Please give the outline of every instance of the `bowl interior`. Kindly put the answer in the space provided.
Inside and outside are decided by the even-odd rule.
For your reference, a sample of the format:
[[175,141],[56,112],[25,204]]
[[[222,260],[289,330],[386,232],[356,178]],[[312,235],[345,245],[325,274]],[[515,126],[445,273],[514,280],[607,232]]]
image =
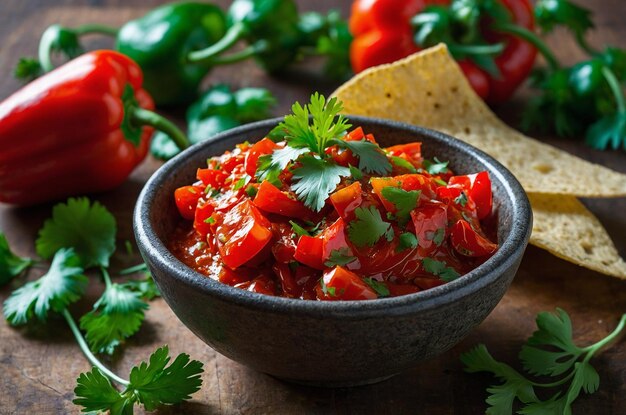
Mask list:
[[[491,176],[494,198],[494,208],[497,213],[497,236],[500,249],[493,257],[465,276],[445,285],[411,295],[362,302],[359,307],[363,312],[414,303],[417,296],[425,308],[433,301],[437,303],[445,296],[450,301],[498,277],[498,268],[508,265],[509,258],[525,248],[530,232],[532,218],[527,198],[518,181],[499,163],[485,153],[449,136],[435,131],[386,120],[349,116],[353,126],[362,126],[367,133],[373,133],[381,147],[421,140],[423,157],[431,159],[436,156],[440,160],[447,160],[451,169],[457,174],[467,174],[487,170]],[[237,144],[245,141],[256,142],[267,134],[281,119],[280,118],[247,125],[220,134],[183,152],[160,168],[151,178],[140,195],[135,216],[135,224],[139,242],[149,243],[148,255],[155,254],[155,260],[161,265],[171,270],[173,276],[200,289],[212,291],[233,301],[248,303],[254,307],[280,307],[295,312],[310,313],[320,309],[331,308],[335,311],[354,309],[354,302],[320,302],[265,296],[230,287],[210,279],[190,269],[173,256],[167,248],[167,242],[177,223],[179,215],[172,196],[176,188],[194,182],[196,169],[206,166],[206,159],[232,149]]]

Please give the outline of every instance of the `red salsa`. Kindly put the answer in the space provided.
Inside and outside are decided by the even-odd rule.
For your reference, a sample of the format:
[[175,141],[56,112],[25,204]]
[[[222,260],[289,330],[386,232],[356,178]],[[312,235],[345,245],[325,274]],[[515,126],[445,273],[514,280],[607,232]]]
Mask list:
[[342,138],[331,138],[317,147],[294,140],[296,127],[285,118],[278,131],[253,144],[244,143],[218,157],[210,157],[205,168],[197,169],[197,182],[176,189],[174,197],[182,219],[171,240],[170,248],[179,259],[206,276],[235,287],[264,294],[314,300],[361,300],[409,294],[444,284],[472,270],[491,256],[498,248],[483,225],[492,217],[492,195],[490,178],[487,172],[455,176],[444,161],[422,159],[420,142],[402,144],[382,149],[371,134],[367,134],[360,128],[332,133]]

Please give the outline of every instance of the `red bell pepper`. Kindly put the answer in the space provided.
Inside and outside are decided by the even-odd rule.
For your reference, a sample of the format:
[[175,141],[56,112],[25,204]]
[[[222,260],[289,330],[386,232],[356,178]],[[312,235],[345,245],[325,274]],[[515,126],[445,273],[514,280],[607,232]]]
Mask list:
[[354,37],[350,52],[351,63],[354,71],[359,72],[369,67],[392,62],[436,43],[445,42],[478,95],[491,104],[507,100],[530,73],[537,53],[538,38],[533,34],[534,24],[533,8],[529,0],[496,0],[489,10],[477,2],[475,6],[480,16],[475,20],[468,19],[463,15],[455,21],[452,4],[460,0],[357,0],[353,3],[350,21],[350,30]]
[[144,125],[152,125],[173,137],[182,148],[187,146],[186,138],[173,124],[150,111],[154,108],[153,100],[142,87],[142,71],[130,58],[113,51],[96,51],[84,55],[50,72],[22,88],[0,104],[0,201],[14,204],[27,205],[83,193],[90,193],[112,189],[122,183],[146,155],[153,128]]

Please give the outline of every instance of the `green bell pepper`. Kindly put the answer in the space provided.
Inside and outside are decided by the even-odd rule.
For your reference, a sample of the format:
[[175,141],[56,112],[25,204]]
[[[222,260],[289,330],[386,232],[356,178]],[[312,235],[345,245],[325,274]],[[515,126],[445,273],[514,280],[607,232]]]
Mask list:
[[157,105],[170,105],[187,103],[196,98],[200,82],[211,68],[211,62],[190,63],[186,57],[191,51],[204,48],[220,40],[226,31],[226,21],[223,12],[216,5],[191,2],[183,2],[164,5],[155,9],[138,19],[128,22],[120,29],[116,43],[116,49],[136,61],[144,71],[144,86],[152,95]]

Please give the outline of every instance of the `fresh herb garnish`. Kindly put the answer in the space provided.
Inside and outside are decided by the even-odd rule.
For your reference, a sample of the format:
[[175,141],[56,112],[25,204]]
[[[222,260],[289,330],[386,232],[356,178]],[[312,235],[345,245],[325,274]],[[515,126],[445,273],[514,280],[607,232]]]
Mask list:
[[322,292],[326,295],[333,297],[336,297],[337,295],[336,291],[336,287],[330,287],[326,285],[323,278],[320,281]]
[[289,221],[295,234],[299,236],[311,236],[309,232],[304,228],[292,220]]
[[454,268],[450,267],[444,262],[436,260],[427,257],[423,259],[423,264],[425,271],[439,277],[442,281],[448,282],[452,281],[458,278],[460,275]]
[[84,315],[80,320],[80,326],[86,333],[85,337],[91,349],[98,353],[112,354],[117,346],[124,340],[138,331],[144,319],[144,313],[148,306],[142,299],[141,293],[133,290],[129,287],[122,284],[114,283],[108,286],[100,298],[93,306],[93,310]]
[[[571,320],[565,311],[557,308],[556,313],[543,312],[538,314],[536,320],[538,330],[529,338],[519,354],[520,359],[525,370],[532,375],[555,377],[544,383],[531,380],[507,364],[496,361],[489,353],[485,345],[481,344],[460,356],[465,366],[465,370],[470,373],[487,372],[491,373],[505,383],[490,386],[487,390],[489,394],[486,400],[489,406],[486,413],[491,414],[511,413],[515,400],[519,400],[524,407],[517,413],[531,415],[554,414],[572,414],[571,406],[582,390],[589,394],[596,392],[599,387],[599,375],[589,362],[596,353],[617,338],[626,326],[626,314],[622,316],[616,329],[603,339],[589,346],[581,348],[573,342]],[[539,399],[534,388],[539,388],[553,390],[557,387],[561,389],[546,400]]]
[[442,174],[448,172],[448,167],[449,161],[442,162],[435,156],[433,161],[426,159],[423,160],[423,167],[429,174],[434,175]]
[[454,203],[459,205],[463,207],[465,207],[467,204],[468,199],[464,191],[461,191],[459,195],[454,199]]
[[444,240],[445,236],[445,229],[443,228],[439,228],[434,232],[432,240],[435,244],[437,246],[441,246]]
[[107,209],[98,202],[91,204],[88,198],[70,198],[67,202],[55,205],[53,209],[52,218],[47,220],[40,231],[36,244],[37,253],[42,257],[47,259],[51,257],[61,248],[73,247],[83,267],[100,266],[105,267],[109,266],[109,258],[115,250],[115,242],[116,224],[115,219]]
[[13,292],[4,304],[3,311],[5,318],[13,325],[21,325],[35,318],[41,321],[45,321],[50,310],[59,312],[72,303],[78,300],[84,292],[87,282],[87,278],[83,273],[80,260],[72,248],[62,248],[57,251],[47,273],[37,280],[29,282]]
[[412,249],[417,247],[419,241],[415,234],[409,232],[405,232],[399,235],[399,243],[397,249],[396,247],[396,252],[400,252],[404,251],[408,249]]
[[342,266],[346,265],[355,261],[356,259],[349,251],[347,247],[342,247],[344,248],[332,250],[328,258],[324,264],[326,267]]
[[152,411],[162,404],[175,404],[191,398],[189,396],[199,390],[202,383],[200,376],[203,370],[201,362],[195,360],[191,361],[188,354],[181,354],[168,366],[170,359],[168,346],[163,346],[155,351],[150,357],[148,363],[144,362],[132,368],[130,374],[129,381],[124,381],[125,390],[121,392],[114,388],[109,380],[99,368],[95,367],[89,372],[81,374],[77,380],[77,385],[74,391],[77,397],[73,402],[83,407],[83,412],[96,411],[111,411],[111,414],[132,414],[132,408],[135,403],[142,403],[147,411]]
[[350,241],[358,247],[373,246],[383,235],[389,241],[393,239],[393,229],[389,223],[382,220],[379,210],[373,205],[368,207],[357,207],[354,212],[357,219],[350,222],[348,229],[348,234]]
[[363,177],[363,175],[361,171],[357,168],[351,165],[349,165],[350,174],[352,179],[357,180],[361,180]]
[[244,187],[244,186],[248,184],[251,179],[252,178],[248,175],[246,174],[241,177],[241,178],[237,180],[233,186],[233,190],[238,190]]
[[413,164],[403,158],[395,156],[391,156],[390,158],[392,163],[393,164],[408,171],[410,173],[417,173],[417,170]]
[[7,283],[13,278],[19,275],[32,265],[34,261],[32,259],[18,256],[11,251],[7,240],[4,234],[0,231],[0,286],[1,286]]
[[[167,347],[159,349],[151,356],[149,364],[143,363],[131,371],[130,380],[124,380],[106,368],[90,350],[89,346],[99,353],[111,353],[118,344],[138,330],[144,318],[144,312],[148,306],[144,301],[159,295],[157,288],[148,272],[147,266],[142,264],[122,270],[119,274],[146,273],[145,279],[116,283],[112,283],[106,267],[113,252],[116,231],[115,220],[108,210],[97,203],[90,204],[89,199],[69,199],[66,204],[59,204],[54,207],[53,219],[46,222],[37,242],[37,249],[41,255],[54,255],[49,270],[44,276],[15,290],[4,303],[3,313],[11,325],[20,325],[35,320],[44,321],[52,311],[63,315],[85,356],[96,367],[78,378],[75,403],[84,406],[84,411],[109,411],[114,415],[132,414],[134,403],[142,403],[147,410],[154,410],[158,404],[173,404],[189,398],[190,394],[198,390],[201,383],[199,375],[202,371],[202,363],[190,360],[186,354],[180,354],[170,366]],[[85,339],[67,307],[81,298],[88,282],[83,269],[88,266],[97,267],[101,271],[106,287],[105,291],[92,310],[81,319],[81,326],[87,332]],[[12,268],[14,259],[5,238],[0,238],[0,252],[8,258]],[[111,380],[126,388],[121,394],[111,385]],[[20,269],[25,259],[20,259]]]
[[410,218],[410,212],[417,207],[421,192],[418,190],[407,191],[393,186],[387,186],[382,189],[382,194],[385,199],[394,204],[397,210],[396,217],[400,225],[403,226],[407,223]]
[[359,173],[364,172],[381,174],[391,172],[391,165],[386,156],[379,146],[368,141],[347,141],[340,140],[351,126],[341,113],[342,105],[335,97],[328,100],[318,93],[313,93],[309,104],[303,106],[296,102],[292,107],[292,114],[285,116],[284,120],[270,133],[274,137],[280,137],[286,141],[286,146],[275,151],[271,154],[260,157],[256,175],[259,180],[276,180],[281,172],[290,166],[294,166],[292,187],[298,198],[307,206],[316,211],[320,211],[329,195],[335,190],[342,177],[356,176],[355,167],[349,168],[338,165],[324,150],[333,145],[348,149],[359,159]]
[[386,297],[390,296],[390,292],[388,287],[383,283],[376,280],[370,277],[371,278],[364,278],[363,281],[369,285],[377,294],[380,297]]

